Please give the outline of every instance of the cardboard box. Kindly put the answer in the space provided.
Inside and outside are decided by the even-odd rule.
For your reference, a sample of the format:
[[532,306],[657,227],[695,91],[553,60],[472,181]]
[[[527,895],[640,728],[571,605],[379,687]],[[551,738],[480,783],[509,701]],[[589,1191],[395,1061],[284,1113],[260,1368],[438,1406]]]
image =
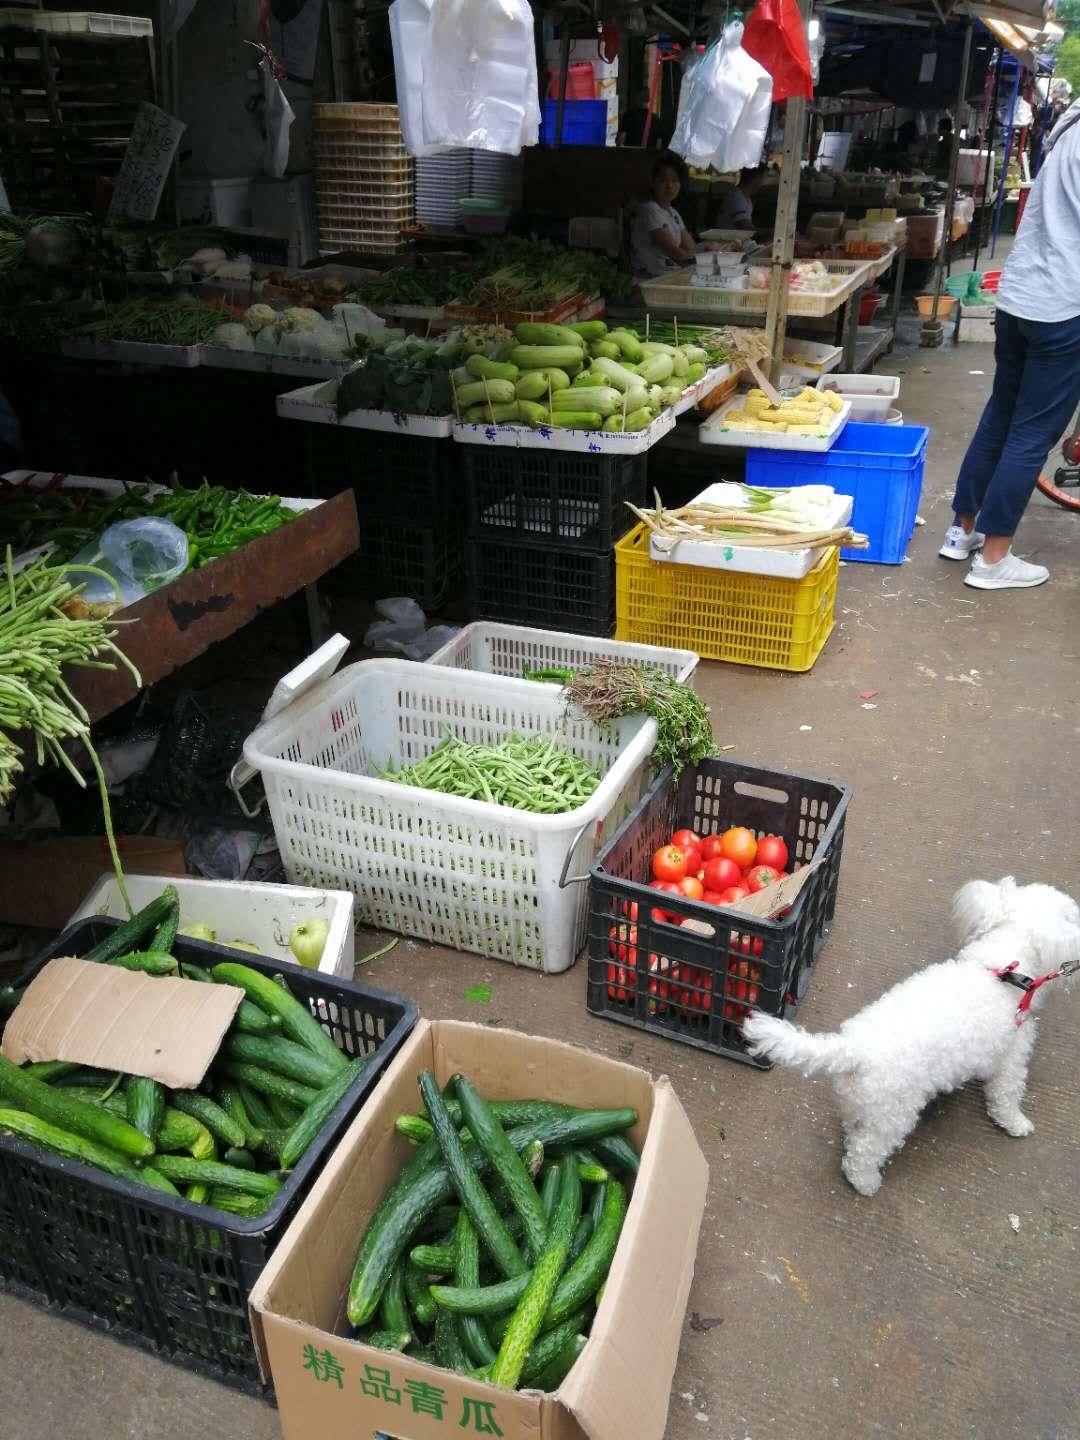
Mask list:
[[[51,837],[42,840],[0,841],[0,922],[54,930],[63,928],[92,885],[111,864],[105,836],[80,837]],[[117,836],[117,844],[125,870],[165,876],[182,876],[186,873],[183,846],[179,841],[141,836]]]
[[[463,1023],[421,1021],[344,1138],[256,1284],[250,1298],[252,1330],[263,1371],[272,1375],[285,1440],[348,1440],[380,1430],[404,1440],[445,1440],[454,1435],[486,1434],[524,1440],[662,1440],[705,1201],[708,1169],[685,1113],[667,1077],[654,1081],[644,1071],[552,1041]],[[555,1395],[509,1391],[344,1338],[344,1301],[359,1241],[382,1196],[408,1160],[411,1148],[394,1130],[395,1116],[418,1106],[417,1077],[429,1067],[441,1085],[457,1070],[467,1074],[486,1097],[555,1099],[588,1107],[635,1106],[640,1117],[630,1137],[643,1156],[618,1248],[587,1347]]]

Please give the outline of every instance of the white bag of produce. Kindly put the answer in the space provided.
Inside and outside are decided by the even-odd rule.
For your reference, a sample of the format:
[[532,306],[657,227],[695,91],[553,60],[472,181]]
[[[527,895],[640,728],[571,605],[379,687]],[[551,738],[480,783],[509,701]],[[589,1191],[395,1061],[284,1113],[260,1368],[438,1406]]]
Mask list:
[[426,145],[423,136],[423,54],[430,15],[431,0],[394,0],[388,11],[392,40],[400,124],[406,147],[411,155],[420,156],[441,153],[449,147],[441,145]]
[[70,562],[73,569],[81,565],[91,566],[104,572],[116,582],[116,589],[104,578],[93,575],[78,578],[83,586],[81,597],[87,604],[103,604],[117,607],[130,605],[167,584],[186,570],[188,563],[188,542],[185,532],[169,521],[153,517],[142,517],[110,525],[94,544],[84,547]]
[[239,322],[228,322],[218,327],[212,336],[212,345],[236,351],[254,352],[255,347],[254,337],[244,325]]
[[535,133],[539,120],[533,15],[525,0],[433,0],[422,57],[422,127],[424,145],[480,149],[516,155]]

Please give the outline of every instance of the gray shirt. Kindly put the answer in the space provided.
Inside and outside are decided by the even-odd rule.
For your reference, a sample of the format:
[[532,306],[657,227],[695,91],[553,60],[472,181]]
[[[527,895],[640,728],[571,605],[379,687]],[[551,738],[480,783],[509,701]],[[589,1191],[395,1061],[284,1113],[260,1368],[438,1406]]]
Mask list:
[[631,265],[635,274],[650,276],[659,275],[680,264],[692,263],[688,257],[685,261],[675,261],[662,250],[652,239],[653,232],[659,229],[666,229],[675,242],[679,243],[685,230],[681,217],[675,209],[665,207],[654,201],[646,201],[638,206],[631,232]]
[[1079,99],[1061,116],[1049,137],[1046,158],[1031,190],[1015,242],[1003,270],[997,296],[998,307],[1019,318],[1039,322],[1060,322],[1080,316],[1080,105]]

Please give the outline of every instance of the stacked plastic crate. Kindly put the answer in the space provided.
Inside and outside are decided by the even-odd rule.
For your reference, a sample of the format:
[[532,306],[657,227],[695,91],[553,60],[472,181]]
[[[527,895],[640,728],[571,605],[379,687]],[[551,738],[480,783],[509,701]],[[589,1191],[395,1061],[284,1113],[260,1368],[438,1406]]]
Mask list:
[[378,254],[393,254],[405,248],[404,232],[415,220],[415,185],[414,162],[406,150],[396,105],[349,103],[315,105],[314,110],[315,187],[321,252],[326,253],[345,249]]

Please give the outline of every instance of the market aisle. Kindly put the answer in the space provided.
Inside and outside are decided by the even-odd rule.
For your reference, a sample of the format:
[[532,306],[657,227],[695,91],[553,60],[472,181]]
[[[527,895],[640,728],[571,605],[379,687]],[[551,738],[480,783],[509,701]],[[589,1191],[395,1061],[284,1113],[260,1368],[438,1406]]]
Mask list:
[[[712,1166],[712,1184],[672,1402],[668,1440],[858,1440],[870,1434],[928,1440],[1078,1440],[1080,1394],[1072,1343],[1080,1320],[1075,1196],[1080,1186],[1080,1108],[1074,1083],[1080,1001],[1050,1006],[1034,1061],[1029,1106],[1036,1134],[1017,1142],[991,1127],[973,1090],[935,1106],[873,1201],[857,1197],[839,1177],[838,1130],[831,1090],[786,1072],[759,1073],[586,1016],[583,966],[554,981],[409,942],[366,969],[366,978],[414,994],[424,1013],[555,1035],[672,1076]],[[829,1028],[917,964],[942,957],[949,896],[962,879],[1012,872],[1074,889],[1078,827],[1070,771],[1080,756],[1080,640],[1072,637],[1080,607],[1080,521],[1044,502],[1032,506],[1017,549],[1050,565],[1052,583],[1026,594],[979,594],[962,586],[963,567],[936,559],[954,474],[990,381],[989,346],[934,352],[904,349],[885,367],[904,372],[903,407],[910,421],[933,425],[927,483],[909,564],[894,568],[848,565],[842,572],[838,626],[813,674],[802,678],[704,664],[699,672],[719,740],[747,759],[844,779],[854,785],[836,923],[801,1013],[809,1028]],[[0,1296],[1,1440],[205,1439],[272,1440],[280,1434],[273,1410]],[[489,1006],[467,1003],[465,987],[482,980],[492,987]]]

